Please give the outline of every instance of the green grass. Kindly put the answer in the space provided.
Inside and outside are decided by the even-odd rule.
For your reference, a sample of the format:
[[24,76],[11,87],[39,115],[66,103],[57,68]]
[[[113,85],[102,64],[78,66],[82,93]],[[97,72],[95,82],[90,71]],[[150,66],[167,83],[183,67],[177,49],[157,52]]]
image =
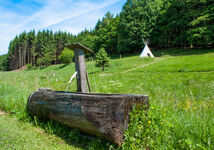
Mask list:
[[160,62],[149,66],[145,68],[140,68],[139,71],[142,72],[144,71],[149,72],[204,72],[213,71],[214,69],[214,54],[212,53],[210,54],[199,55],[181,56],[175,57],[171,57]]
[[34,127],[30,124],[28,123],[24,123],[19,121],[15,118],[11,116],[7,115],[0,115],[0,149],[10,149],[23,150],[27,150],[31,149],[32,150],[45,149],[49,148],[50,149],[68,149],[66,150],[73,149],[83,149],[81,148],[76,148],[75,146],[71,146],[67,144],[63,140],[56,136],[44,133],[42,130]]
[[[109,63],[112,65],[103,72],[94,66],[94,62],[87,62],[87,67],[93,92],[106,93],[115,93],[144,94],[149,95],[150,101],[150,109],[146,114],[140,107],[132,112],[129,128],[125,135],[125,142],[120,149],[144,149],[148,148],[153,149],[214,149],[214,130],[213,126],[214,122],[214,95],[214,50],[204,50],[202,51],[197,50],[193,51],[182,51],[179,57],[177,51],[164,51],[164,56],[152,59],[141,59],[137,56],[126,57],[121,59],[114,59]],[[29,118],[25,110],[27,99],[30,93],[41,87],[49,87],[53,90],[65,90],[69,79],[75,71],[73,64],[67,66],[63,65],[50,66],[50,67],[18,72],[4,72],[0,73],[0,109],[10,112],[17,118],[25,121],[20,123],[24,125],[30,122],[45,133],[44,137],[53,136],[57,139],[49,139],[50,145],[45,146],[45,149],[51,149],[55,140],[64,141],[65,145],[70,148],[107,149],[110,147],[116,147],[106,142],[98,139],[90,140],[86,140],[80,133],[73,130],[49,121],[47,122],[28,119]],[[32,144],[18,142],[18,144],[11,139],[9,134],[5,136],[8,140],[3,139],[0,143],[0,149],[6,142],[15,147],[19,144],[27,147]],[[19,120],[14,124],[8,123],[8,127],[18,129]],[[68,91],[75,91],[76,87],[76,81],[73,81]],[[39,145],[40,137],[30,137],[35,140],[35,145]],[[0,124],[5,124],[10,115],[0,120]],[[154,55],[162,54],[161,50]],[[0,137],[4,132],[0,129]],[[25,131],[20,130],[20,134]],[[55,72],[56,76],[52,76]]]

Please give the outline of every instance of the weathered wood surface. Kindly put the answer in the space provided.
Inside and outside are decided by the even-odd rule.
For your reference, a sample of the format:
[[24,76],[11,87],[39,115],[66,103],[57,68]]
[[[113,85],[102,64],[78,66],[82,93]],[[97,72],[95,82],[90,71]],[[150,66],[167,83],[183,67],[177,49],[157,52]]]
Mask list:
[[89,79],[88,72],[86,70],[86,74],[88,86],[89,91],[91,94],[91,87]]
[[141,95],[121,94],[105,94],[83,93],[60,92],[54,91],[43,91],[37,91],[31,94],[28,99],[27,108],[28,113],[34,116],[44,119],[49,119],[57,121],[72,128],[76,128],[80,129],[84,133],[96,135],[104,138],[119,145],[121,145],[123,141],[124,132],[128,127],[129,117],[129,113],[133,105],[139,103],[145,106],[145,108],[148,108],[149,104],[148,96]]
[[79,43],[75,43],[71,44],[66,44],[65,46],[73,50],[76,48],[78,48],[84,50],[85,53],[93,53],[93,51],[85,46]]
[[78,48],[74,48],[75,58],[75,68],[77,72],[78,70],[77,77],[77,92],[81,92],[85,93],[88,92],[87,85],[86,67],[85,60],[84,50]]

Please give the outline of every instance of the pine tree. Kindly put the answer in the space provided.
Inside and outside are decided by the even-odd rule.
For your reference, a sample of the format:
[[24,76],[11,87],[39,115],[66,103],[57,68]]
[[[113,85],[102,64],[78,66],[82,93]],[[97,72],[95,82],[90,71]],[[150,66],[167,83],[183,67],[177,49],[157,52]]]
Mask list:
[[104,48],[101,48],[96,55],[96,66],[98,67],[102,67],[102,71],[104,71],[105,67],[108,67],[109,65],[109,57],[108,57],[106,52]]
[[114,15],[109,12],[108,11],[104,17],[103,17],[102,21],[99,20],[94,30],[96,35],[93,37],[95,37],[94,46],[94,50],[97,51],[102,47],[106,49],[109,54],[117,53],[117,44],[118,34],[119,16],[113,17]]

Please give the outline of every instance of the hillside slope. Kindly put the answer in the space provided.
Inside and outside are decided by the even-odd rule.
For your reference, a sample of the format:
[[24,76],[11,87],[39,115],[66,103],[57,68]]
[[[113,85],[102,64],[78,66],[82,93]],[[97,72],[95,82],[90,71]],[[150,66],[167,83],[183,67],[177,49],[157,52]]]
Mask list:
[[[121,59],[112,59],[110,63],[112,65],[103,73],[100,68],[96,68],[93,62],[86,62],[93,93],[120,93],[143,94],[149,95],[150,99],[150,109],[146,115],[141,111],[134,111],[130,118],[131,122],[128,130],[125,135],[124,149],[141,149],[145,148],[158,149],[214,149],[214,131],[213,126],[214,122],[213,118],[214,114],[213,110],[214,106],[214,50],[208,50],[204,51],[198,51],[182,52],[180,56],[175,52],[164,52],[165,55],[154,59],[150,58],[139,59],[139,56],[125,57]],[[27,99],[30,93],[41,87],[49,87],[53,90],[64,91],[70,78],[75,71],[74,64],[69,65],[57,65],[48,67],[17,72],[0,72],[0,109],[9,112],[19,119],[29,122],[29,118],[26,114],[25,110]],[[38,142],[28,143],[29,142],[16,142],[17,139],[10,141],[12,133],[5,134],[3,130],[0,130],[0,137],[4,135],[0,143],[0,149],[3,144],[8,143],[13,148],[17,146],[26,146],[26,149],[32,145],[38,146],[42,145],[39,141],[43,138],[47,138],[50,143],[57,141],[64,141],[65,147],[72,148],[78,148],[107,149],[115,146],[98,139],[92,140],[85,140],[79,133],[74,130],[65,128],[54,123],[39,121],[31,119],[31,123],[35,124],[43,132],[47,132],[55,138],[48,138],[49,134],[39,135],[35,137],[26,134],[30,138],[38,138]],[[8,127],[12,129],[19,130],[22,136],[22,128],[17,124],[21,124],[17,119],[13,125],[7,118],[11,118],[10,114],[5,116],[0,116],[0,125],[9,124],[2,129]],[[68,89],[70,91],[75,91],[76,87],[76,81],[73,81],[71,85]],[[34,134],[33,128],[28,134]],[[61,133],[56,133],[56,129],[60,129]],[[52,149],[51,145],[45,149]],[[70,143],[75,142],[75,147]],[[22,122],[23,126],[28,123]],[[30,129],[34,127],[25,126]],[[24,137],[20,136],[21,141]],[[73,139],[74,136],[78,138]]]

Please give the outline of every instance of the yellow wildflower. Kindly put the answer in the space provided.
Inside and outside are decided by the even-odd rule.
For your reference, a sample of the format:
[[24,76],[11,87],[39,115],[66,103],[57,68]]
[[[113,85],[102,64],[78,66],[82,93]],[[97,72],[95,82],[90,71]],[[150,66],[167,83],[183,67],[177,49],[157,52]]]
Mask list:
[[151,124],[151,121],[148,121],[148,124]]
[[165,112],[163,115],[164,116],[166,116]]
[[139,131],[140,130],[143,128],[139,127]]

